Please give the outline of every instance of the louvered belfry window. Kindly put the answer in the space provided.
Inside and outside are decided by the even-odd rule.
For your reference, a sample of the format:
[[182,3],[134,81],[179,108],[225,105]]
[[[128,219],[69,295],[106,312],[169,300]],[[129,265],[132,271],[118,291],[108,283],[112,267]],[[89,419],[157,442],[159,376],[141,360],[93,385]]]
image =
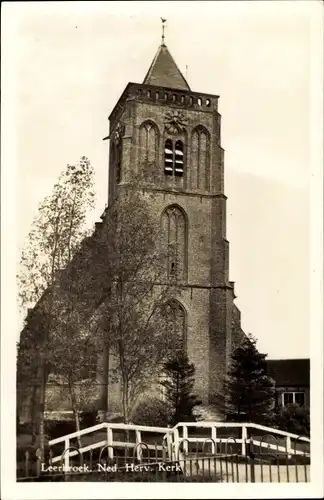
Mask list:
[[171,139],[167,139],[165,143],[164,156],[164,172],[166,175],[177,176],[182,177],[184,170],[184,151],[183,142],[179,140],[174,143]]
[[173,156],[173,146],[172,142],[169,138],[165,144],[164,156],[165,174],[168,175],[173,175],[173,169],[174,165]]
[[184,167],[184,163],[183,159],[184,157],[183,150],[183,145],[182,141],[177,141],[175,145],[175,175],[180,176],[184,175],[183,174]]

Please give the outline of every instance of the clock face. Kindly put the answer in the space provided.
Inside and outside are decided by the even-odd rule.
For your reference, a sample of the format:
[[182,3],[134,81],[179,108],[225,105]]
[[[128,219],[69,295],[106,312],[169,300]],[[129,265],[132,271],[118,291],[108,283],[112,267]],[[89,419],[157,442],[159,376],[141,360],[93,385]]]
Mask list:
[[165,117],[165,125],[166,129],[170,134],[174,134],[175,135],[185,130],[186,125],[187,123],[187,119],[184,114],[184,113],[178,111],[176,112],[168,112]]

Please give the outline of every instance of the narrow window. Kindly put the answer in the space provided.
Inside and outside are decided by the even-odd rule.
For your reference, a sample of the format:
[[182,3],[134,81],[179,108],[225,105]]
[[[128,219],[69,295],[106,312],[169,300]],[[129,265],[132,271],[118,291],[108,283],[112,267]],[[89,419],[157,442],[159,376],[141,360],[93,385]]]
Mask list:
[[192,105],[193,103],[193,98],[191,97],[189,97],[189,105]]
[[182,141],[177,141],[175,145],[175,175],[179,176],[183,176],[184,166],[184,162],[183,160],[184,156],[183,149],[183,145]]
[[176,94],[173,94],[172,99],[173,102],[176,102]]
[[80,369],[80,379],[90,379],[95,380],[97,373],[97,356],[95,352],[94,348],[91,344],[87,343],[83,349],[82,355],[83,357]]
[[185,96],[183,94],[181,97],[181,104],[184,104],[185,100]]
[[165,93],[164,96],[164,100],[167,101],[168,99],[168,93]]
[[211,106],[211,102],[210,99],[206,99],[206,106],[209,107]]
[[166,277],[174,282],[181,281],[186,279],[187,261],[187,227],[186,218],[184,212],[177,206],[172,205],[166,208],[162,214],[161,225],[161,230],[163,246],[163,252],[165,256],[165,263]]
[[155,96],[157,101],[158,99],[159,101],[160,96],[159,92],[156,92]]
[[137,92],[138,96],[142,96],[142,90],[140,89],[139,88]]
[[200,106],[202,105],[202,99],[200,98],[198,98],[197,102],[199,107]]
[[150,98],[151,98],[151,92],[149,89],[147,92],[147,97]]
[[173,173],[174,166],[173,155],[173,145],[171,140],[167,139],[165,144],[164,157],[164,171],[166,175],[172,175]]
[[286,405],[294,403],[294,393],[292,392],[286,392],[288,393],[283,393],[283,405],[286,406]]

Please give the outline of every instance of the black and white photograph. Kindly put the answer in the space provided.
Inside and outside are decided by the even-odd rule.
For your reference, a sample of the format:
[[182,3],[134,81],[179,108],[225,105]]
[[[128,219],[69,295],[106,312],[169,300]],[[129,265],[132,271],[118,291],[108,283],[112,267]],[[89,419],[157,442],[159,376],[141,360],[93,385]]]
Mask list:
[[323,296],[322,284],[323,190],[323,2],[312,1],[43,2],[2,2],[2,375],[1,460],[4,500],[35,498],[176,498],[321,497],[323,493]]

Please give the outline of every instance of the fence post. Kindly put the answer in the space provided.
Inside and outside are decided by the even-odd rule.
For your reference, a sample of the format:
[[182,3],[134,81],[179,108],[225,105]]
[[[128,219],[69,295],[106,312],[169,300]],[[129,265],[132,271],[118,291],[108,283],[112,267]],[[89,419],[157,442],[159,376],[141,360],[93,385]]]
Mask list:
[[288,459],[291,459],[291,438],[290,436],[286,436],[286,447],[288,455]]
[[109,459],[113,459],[113,433],[112,428],[108,427],[107,428],[107,437],[108,453]]
[[246,456],[246,449],[247,433],[247,429],[245,425],[243,425],[242,428],[242,455],[245,456]]
[[66,438],[65,441],[65,449],[66,451],[64,457],[64,472],[67,473],[69,472],[69,446],[70,448],[69,438]]
[[174,449],[175,457],[171,457],[172,461],[174,459],[176,460],[179,455],[179,432],[178,428],[175,428],[174,431]]
[[251,436],[249,443],[249,458],[250,466],[251,482],[254,483],[255,483],[255,459],[254,461],[255,456],[253,452],[253,441]]
[[211,430],[211,436],[213,441],[212,442],[212,453],[215,454],[216,454],[217,444],[217,430],[216,426],[213,426]]
[[187,426],[183,426],[183,450],[185,454],[188,454],[188,430]]
[[171,461],[172,459],[172,437],[170,432],[168,432],[167,435],[167,441],[168,457]]
[[25,453],[25,476],[28,477],[29,473],[29,453],[28,449]]
[[[136,445],[137,445],[142,442],[141,439],[141,431],[137,430],[136,431]],[[142,450],[141,446],[137,446],[137,459],[140,460],[141,460],[142,456]]]

